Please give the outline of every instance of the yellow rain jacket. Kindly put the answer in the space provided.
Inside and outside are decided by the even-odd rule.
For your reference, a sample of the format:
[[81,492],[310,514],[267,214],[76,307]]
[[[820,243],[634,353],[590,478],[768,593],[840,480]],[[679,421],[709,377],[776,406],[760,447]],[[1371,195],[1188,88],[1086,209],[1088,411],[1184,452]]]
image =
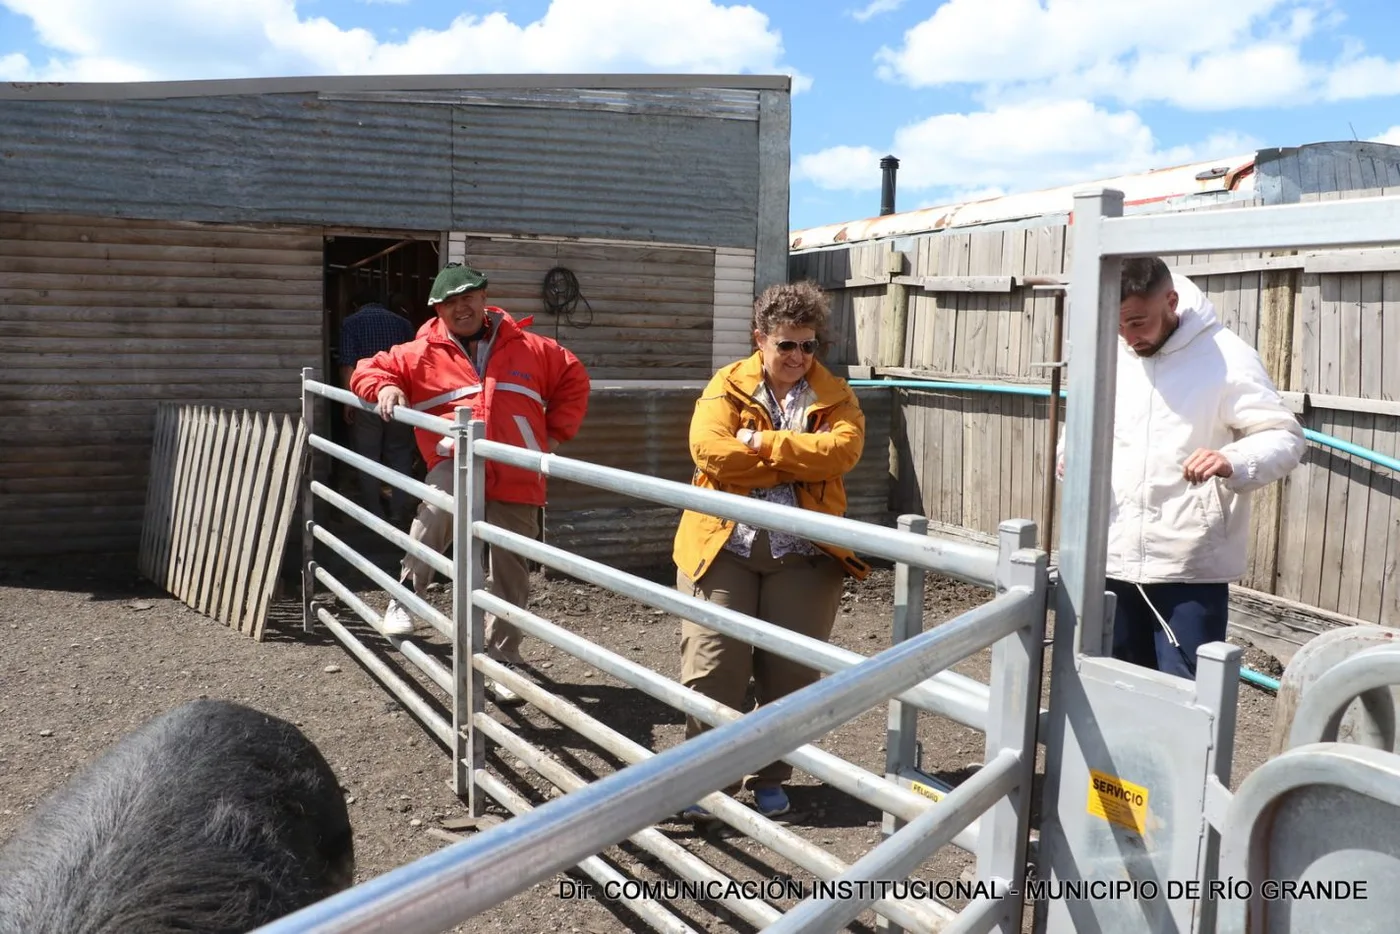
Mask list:
[[[768,409],[757,397],[763,377],[760,353],[719,369],[696,404],[691,423],[689,441],[695,468],[692,485],[746,496],[753,489],[793,482],[800,507],[838,516],[843,516],[847,505],[844,477],[858,463],[864,446],[865,419],[852,389],[816,361],[806,377],[816,399],[803,414],[805,431],[774,430]],[[702,576],[729,538],[736,523],[686,509],[682,515],[674,541],[673,561],[693,581]],[[812,543],[839,561],[850,576],[864,580],[871,568],[847,549],[816,542]],[[735,436],[742,427],[759,431],[760,450],[752,451]]]

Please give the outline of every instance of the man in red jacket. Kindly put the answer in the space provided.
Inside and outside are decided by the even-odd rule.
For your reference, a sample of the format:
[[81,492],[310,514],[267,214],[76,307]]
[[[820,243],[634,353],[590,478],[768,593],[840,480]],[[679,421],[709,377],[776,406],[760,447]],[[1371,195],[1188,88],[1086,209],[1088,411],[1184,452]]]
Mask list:
[[[419,329],[417,338],[359,362],[351,378],[350,390],[366,401],[375,403],[385,421],[399,405],[451,419],[456,408],[470,405],[474,419],[484,420],[486,439],[548,452],[575,436],[585,415],[590,391],[590,378],[575,355],[550,339],[526,330],[531,318],[518,323],[501,308],[486,305],[487,277],[469,266],[452,263],[439,272],[427,302],[438,314]],[[486,462],[486,521],[530,538],[539,535],[539,509],[546,503],[545,477],[527,469]],[[490,550],[490,592],[516,606],[526,607],[530,591],[526,559],[506,550]],[[452,439],[415,428],[416,441],[428,469],[426,484],[453,493]],[[441,552],[452,540],[452,514],[422,502],[410,530],[411,538]],[[520,630],[488,614],[485,635],[488,655],[507,665],[520,665]],[[392,599],[383,619],[386,635],[412,634],[418,621],[400,604]],[[411,579],[414,592],[422,594],[435,573],[428,564],[405,554],[400,581]],[[499,701],[514,702],[520,698],[500,684],[490,686]]]

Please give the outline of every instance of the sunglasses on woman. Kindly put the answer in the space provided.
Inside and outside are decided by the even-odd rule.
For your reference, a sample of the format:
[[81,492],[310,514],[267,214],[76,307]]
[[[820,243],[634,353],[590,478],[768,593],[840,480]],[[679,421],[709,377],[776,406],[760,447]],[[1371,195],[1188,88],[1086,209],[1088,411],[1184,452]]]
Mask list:
[[782,353],[789,353],[800,348],[804,355],[813,355],[819,347],[819,341],[815,339],[811,339],[800,341],[787,339],[775,342],[775,346],[778,351]]

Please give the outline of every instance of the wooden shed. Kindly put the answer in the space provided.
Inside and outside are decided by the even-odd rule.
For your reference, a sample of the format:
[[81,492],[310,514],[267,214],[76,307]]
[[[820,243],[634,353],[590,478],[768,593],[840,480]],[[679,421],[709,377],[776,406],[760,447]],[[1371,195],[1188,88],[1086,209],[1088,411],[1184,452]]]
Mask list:
[[[588,431],[606,434],[610,417],[632,426],[655,381],[707,379],[716,364],[745,354],[753,295],[786,275],[790,79],[784,76],[528,76],[309,78],[118,84],[0,84],[0,122],[7,130],[0,171],[0,510],[6,520],[0,555],[134,550],[140,534],[155,406],[166,401],[298,413],[300,367],[335,377],[338,327],[357,284],[400,295],[415,323],[427,318],[426,292],[442,263],[466,258],[489,274],[490,299],[571,348],[585,361],[602,392],[635,394],[637,404],[600,405]],[[546,296],[545,274],[577,282],[577,296]],[[667,420],[687,417],[692,400],[671,392]],[[345,431],[337,416],[317,427],[337,435]],[[563,522],[571,508],[566,495],[555,510]]]
[[[1070,267],[1070,212],[1074,191],[1105,186],[1125,192],[1125,214],[1220,209],[1361,196],[1400,196],[1400,147],[1372,143],[1336,142],[1257,151],[1135,175],[971,203],[947,205],[792,232],[789,278],[809,278],[836,292],[837,323],[831,360],[850,375],[935,381],[955,387],[894,390],[897,473],[893,509],[927,515],[942,533],[990,538],[1003,518],[1026,517],[1044,524],[1057,495],[1047,469],[1053,455],[1048,388],[1054,363],[1063,356],[1055,341],[1056,293],[1033,282],[1064,277]],[[1163,257],[1207,292],[1226,324],[1258,349],[1275,382],[1313,435],[1300,469],[1255,497],[1250,574],[1233,593],[1232,627],[1286,660],[1308,637],[1326,628],[1363,622],[1400,626],[1400,475],[1346,451],[1349,443],[1395,458],[1400,450],[1400,236],[1395,248],[1276,254],[1206,254]]]

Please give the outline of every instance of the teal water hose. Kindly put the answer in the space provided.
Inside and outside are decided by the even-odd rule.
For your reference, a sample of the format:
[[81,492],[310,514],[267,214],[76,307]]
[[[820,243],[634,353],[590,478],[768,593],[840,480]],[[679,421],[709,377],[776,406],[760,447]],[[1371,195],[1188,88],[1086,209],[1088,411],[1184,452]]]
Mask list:
[[1280,681],[1269,676],[1244,666],[1240,667],[1240,679],[1270,691],[1277,693],[1280,687]]

